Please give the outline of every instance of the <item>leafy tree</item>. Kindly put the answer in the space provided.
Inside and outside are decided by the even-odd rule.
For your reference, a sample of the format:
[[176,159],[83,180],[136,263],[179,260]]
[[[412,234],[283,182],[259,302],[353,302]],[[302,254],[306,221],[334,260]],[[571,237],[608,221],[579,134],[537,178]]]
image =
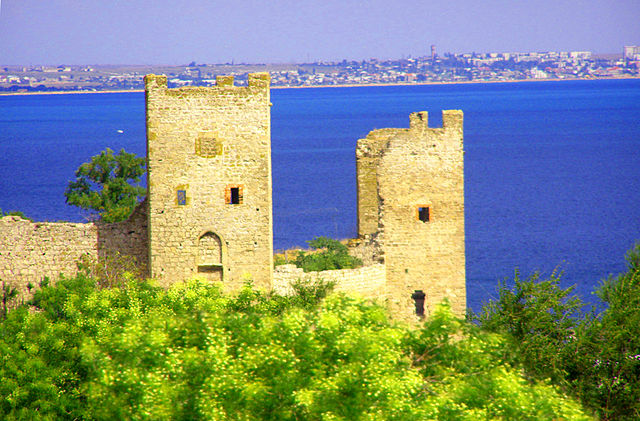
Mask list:
[[587,314],[581,311],[582,304],[578,298],[572,295],[572,288],[563,289],[559,285],[559,280],[554,274],[550,279],[541,281],[537,275],[521,282],[517,273],[513,289],[509,289],[505,284],[501,285],[498,300],[485,306],[480,314],[473,316],[483,329],[507,335],[510,359],[514,364],[521,363],[529,376],[539,379],[550,379],[581,399],[584,405],[594,409],[603,420],[640,420],[640,243],[627,254],[627,271],[616,277],[609,277],[595,292],[606,308],[599,315],[593,310]]
[[437,409],[424,419],[461,420],[486,420],[493,419],[516,420],[547,420],[556,419],[587,420],[592,419],[573,400],[568,398],[548,382],[533,382],[521,374],[520,364],[511,362],[508,351],[510,345],[507,337],[482,330],[453,316],[446,302],[436,307],[434,314],[426,320],[422,329],[412,331],[407,345],[414,352],[414,365],[419,368],[426,382],[424,386],[430,400]]
[[578,394],[584,402],[597,408],[603,419],[628,420],[640,420],[640,242],[626,255],[627,271],[616,277],[610,277],[601,284],[596,294],[607,306],[600,316],[586,323],[580,335],[580,345],[578,357],[577,375],[574,384]]
[[573,350],[571,344],[575,338],[576,331],[583,316],[582,309],[584,303],[573,292],[573,287],[564,289],[560,287],[560,277],[554,272],[547,280],[541,280],[538,272],[524,280],[520,278],[520,274],[516,271],[512,290],[505,281],[499,284],[498,300],[485,304],[480,314],[470,316],[488,331],[507,334],[512,339],[511,344],[518,360],[528,369],[529,373],[540,379],[549,378],[558,384],[566,380],[566,362]]
[[306,252],[300,251],[294,262],[296,266],[302,268],[304,272],[354,268],[362,265],[362,261],[348,254],[348,248],[343,244],[336,240],[321,236],[307,242],[314,252]]
[[264,294],[247,285],[237,296],[224,295],[220,287],[197,281],[179,284],[165,290],[126,276],[114,289],[96,287],[96,282],[82,274],[76,278],[59,280],[55,287],[45,284],[34,296],[35,312],[23,307],[11,312],[0,326],[0,419],[119,419],[306,420],[403,420],[565,419],[590,420],[575,402],[563,396],[548,384],[532,384],[505,361],[504,337],[490,334],[455,318],[444,304],[423,326],[411,327],[391,322],[385,307],[359,299],[333,294],[321,300],[322,293],[307,293],[302,301]]
[[75,173],[76,179],[69,182],[65,193],[66,203],[97,213],[104,222],[116,222],[126,220],[145,193],[145,189],[137,184],[145,172],[145,159],[126,152],[122,149],[115,155],[112,150],[108,148],[92,158],[91,161],[81,165]]

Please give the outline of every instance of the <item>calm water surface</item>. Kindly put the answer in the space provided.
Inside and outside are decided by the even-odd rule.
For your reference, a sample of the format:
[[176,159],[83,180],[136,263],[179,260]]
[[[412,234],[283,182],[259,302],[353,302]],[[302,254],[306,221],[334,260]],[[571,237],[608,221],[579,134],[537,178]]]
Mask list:
[[[565,285],[576,284],[579,293],[586,299],[601,279],[624,270],[624,254],[640,237],[640,80],[524,83],[272,90],[272,143],[275,248],[303,245],[314,236],[348,237],[356,235],[355,144],[374,128],[407,127],[409,112],[429,110],[432,128],[441,125],[441,109],[462,109],[465,114],[465,185],[468,300],[474,309],[495,294],[497,281],[512,276],[517,266],[524,275],[539,270],[548,274],[557,267],[564,271]],[[143,93],[117,93],[111,94],[69,95],[0,96],[0,209],[17,209],[38,220],[83,220],[84,214],[64,204],[64,188],[78,166],[107,147],[145,154],[144,97]]]

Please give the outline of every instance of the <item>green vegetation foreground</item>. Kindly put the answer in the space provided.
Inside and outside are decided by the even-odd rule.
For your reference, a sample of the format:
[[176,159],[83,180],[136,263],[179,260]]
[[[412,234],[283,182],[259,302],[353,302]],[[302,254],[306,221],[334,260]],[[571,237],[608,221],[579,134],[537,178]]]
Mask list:
[[547,280],[539,280],[537,275],[522,281],[517,273],[513,290],[502,284],[499,293],[499,299],[485,306],[479,315],[473,316],[485,330],[501,334],[507,338],[509,352],[514,360],[521,364],[531,379],[548,379],[569,393],[580,398],[584,405],[596,411],[602,420],[640,420],[640,242],[627,255],[627,271],[616,277],[610,277],[594,292],[601,302],[601,311],[594,309],[584,313],[585,304],[568,288],[564,289],[559,286],[559,278],[554,274]]
[[477,420],[493,419],[542,420],[556,419],[591,420],[576,402],[545,381],[533,382],[525,378],[519,368],[506,359],[509,353],[504,335],[482,332],[479,328],[452,316],[445,303],[422,325],[412,327],[391,322],[383,306],[337,294],[323,298],[326,288],[297,284],[298,294],[290,298],[260,293],[248,286],[234,297],[224,295],[218,287],[195,281],[178,285],[167,290],[124,276],[119,287],[101,288],[86,275],[60,280],[54,287],[46,284],[35,294],[30,308],[23,306],[9,313],[0,325],[0,419],[186,419],[223,420]]

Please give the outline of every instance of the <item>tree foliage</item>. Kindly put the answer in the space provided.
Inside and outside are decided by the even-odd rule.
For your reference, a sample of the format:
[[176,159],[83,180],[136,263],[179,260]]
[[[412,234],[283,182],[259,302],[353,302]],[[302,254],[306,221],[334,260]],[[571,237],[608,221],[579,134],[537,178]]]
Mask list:
[[14,287],[4,281],[0,281],[0,285],[2,297],[0,311],[0,319],[6,317],[9,309],[13,303],[12,303],[18,296],[18,290]]
[[602,283],[596,294],[605,304],[607,308],[600,316],[586,323],[581,333],[579,365],[574,386],[585,403],[589,403],[600,409],[603,419],[640,420],[640,243],[627,254],[627,271],[616,277],[611,277]]
[[362,261],[348,254],[348,248],[343,244],[340,241],[321,236],[307,242],[314,251],[310,252],[299,251],[294,263],[297,267],[302,268],[305,272],[330,270],[337,269],[346,269],[358,267],[362,265]]
[[484,329],[494,332],[506,333],[513,339],[512,344],[517,345],[517,359],[526,366],[531,374],[538,378],[548,378],[557,383],[563,382],[566,377],[566,360],[570,358],[573,350],[569,345],[575,338],[575,333],[582,315],[583,302],[573,292],[573,287],[561,289],[559,276],[554,272],[547,280],[541,280],[538,272],[526,279],[521,279],[517,270],[513,282],[513,289],[509,288],[506,282],[500,282],[498,299],[484,306],[481,313],[474,316]]
[[505,360],[505,340],[498,334],[487,333],[452,316],[446,304],[421,326],[411,327],[391,322],[384,306],[335,293],[324,298],[323,287],[301,286],[306,292],[290,298],[261,293],[248,285],[235,296],[224,295],[218,286],[196,281],[176,285],[167,291],[126,276],[117,288],[98,288],[93,280],[82,274],[75,278],[59,280],[55,286],[45,285],[36,292],[32,303],[36,311],[23,307],[11,312],[0,326],[0,419],[169,419],[250,420],[381,420],[590,419],[573,400],[566,398],[548,383],[531,383]]
[[66,203],[97,213],[104,222],[116,222],[126,220],[146,192],[144,188],[138,185],[145,170],[145,159],[126,152],[122,149],[115,155],[111,149],[107,148],[88,162],[81,165],[75,173],[76,179],[69,182],[65,193]]
[[529,376],[538,379],[550,379],[581,399],[585,405],[597,411],[603,420],[640,420],[640,243],[627,254],[627,271],[616,277],[611,277],[602,283],[596,292],[605,308],[599,315],[595,309],[585,313],[581,310],[584,304],[572,294],[572,288],[563,289],[559,285],[559,279],[553,274],[550,279],[541,281],[537,275],[523,281],[517,274],[513,289],[501,284],[498,301],[487,304],[475,318],[484,329],[506,335],[512,360],[521,362]]

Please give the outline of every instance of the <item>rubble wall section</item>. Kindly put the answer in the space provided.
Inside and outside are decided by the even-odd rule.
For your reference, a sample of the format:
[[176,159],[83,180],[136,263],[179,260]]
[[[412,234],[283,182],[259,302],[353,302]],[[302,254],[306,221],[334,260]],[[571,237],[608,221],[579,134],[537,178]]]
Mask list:
[[127,221],[116,223],[35,222],[16,216],[6,216],[0,219],[0,278],[18,289],[21,294],[25,292],[29,283],[37,287],[45,276],[54,282],[62,275],[73,276],[77,273],[77,262],[84,255],[94,258],[116,254],[133,257],[144,274],[148,263],[146,218],[146,204],[142,202]]
[[94,257],[98,257],[98,229],[95,224],[34,222],[15,216],[7,216],[0,219],[0,278],[18,289],[21,294],[26,290],[29,283],[36,287],[45,276],[55,281],[62,274],[69,276],[75,275],[77,271],[77,261],[84,254]]
[[148,248],[147,215],[147,202],[146,200],[138,205],[127,221],[115,223],[96,223],[97,229],[97,235],[98,253],[101,258],[109,255],[117,257],[120,256],[130,257],[134,259],[142,275],[148,276],[148,261],[149,257]]
[[377,172],[381,156],[389,141],[389,139],[397,135],[409,131],[405,129],[386,128],[372,131],[363,139],[358,140],[356,148],[356,174],[357,190],[358,234],[360,237],[377,233],[379,228],[379,205],[377,189]]
[[314,281],[322,280],[336,282],[335,291],[349,293],[354,293],[369,298],[375,298],[384,299],[386,296],[385,283],[386,285],[386,272],[384,264],[376,264],[353,269],[331,270],[316,272],[306,272],[292,264],[275,266],[273,277],[273,290],[277,293],[284,295],[290,294],[292,291],[290,285],[297,280]]

